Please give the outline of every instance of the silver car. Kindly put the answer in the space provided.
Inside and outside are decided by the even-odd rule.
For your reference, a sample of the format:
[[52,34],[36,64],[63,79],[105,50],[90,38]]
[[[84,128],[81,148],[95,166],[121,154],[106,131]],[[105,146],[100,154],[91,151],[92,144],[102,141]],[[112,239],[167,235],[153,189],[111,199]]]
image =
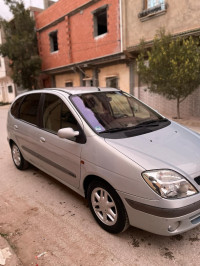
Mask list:
[[200,135],[174,122],[170,121],[126,92],[116,89],[91,87],[87,88],[47,89],[29,92],[17,97],[9,110],[7,123],[8,137],[14,164],[20,170],[26,169],[30,163],[50,175],[88,199],[90,209],[97,222],[102,228],[111,233],[120,233],[130,225],[161,235],[176,235],[193,228],[200,223]]

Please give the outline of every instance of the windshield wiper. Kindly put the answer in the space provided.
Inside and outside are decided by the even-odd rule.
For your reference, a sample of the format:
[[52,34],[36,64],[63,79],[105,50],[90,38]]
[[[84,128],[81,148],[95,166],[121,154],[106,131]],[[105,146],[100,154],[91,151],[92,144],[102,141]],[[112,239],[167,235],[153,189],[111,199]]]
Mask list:
[[109,129],[99,132],[100,133],[108,133],[121,131],[125,129],[126,128],[113,128]]
[[162,119],[148,120],[140,123],[135,127],[140,126],[149,126],[147,125],[152,126],[158,126],[160,122],[165,122],[169,121],[165,118],[160,118]]
[[140,128],[148,126],[158,126],[160,122],[166,122],[169,120],[165,118],[160,118],[162,119],[151,120],[145,121],[138,124],[134,126],[128,127],[120,127],[112,128],[105,130],[101,132],[98,133],[110,133],[115,132],[124,131]]
[[145,127],[142,125],[138,125],[134,126],[128,127],[117,128],[113,128],[105,130],[101,132],[98,133],[110,133],[114,132],[123,131],[134,129],[140,128],[141,127]]

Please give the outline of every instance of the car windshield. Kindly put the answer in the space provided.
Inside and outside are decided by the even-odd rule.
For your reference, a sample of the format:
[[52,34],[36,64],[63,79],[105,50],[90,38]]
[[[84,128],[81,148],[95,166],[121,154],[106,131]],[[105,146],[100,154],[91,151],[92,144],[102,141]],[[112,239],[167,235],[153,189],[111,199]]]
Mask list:
[[110,92],[103,92],[91,93],[76,95],[71,96],[70,98],[76,107],[95,132],[100,133],[108,133],[132,129],[146,126],[148,125],[155,126],[159,121],[166,120],[161,116],[157,113],[136,99],[132,96],[124,92],[120,91],[114,91]]

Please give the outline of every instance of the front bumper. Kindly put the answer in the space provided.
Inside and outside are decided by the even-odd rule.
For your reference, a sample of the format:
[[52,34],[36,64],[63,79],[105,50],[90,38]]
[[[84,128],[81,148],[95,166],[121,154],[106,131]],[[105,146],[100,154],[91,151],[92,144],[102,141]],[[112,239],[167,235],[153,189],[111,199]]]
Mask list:
[[135,201],[129,198],[129,199],[124,195],[120,195],[122,199],[126,209],[129,219],[129,223],[133,226],[159,235],[163,235],[167,236],[180,234],[193,228],[200,224],[200,201],[191,204],[180,208],[162,208],[156,207]]

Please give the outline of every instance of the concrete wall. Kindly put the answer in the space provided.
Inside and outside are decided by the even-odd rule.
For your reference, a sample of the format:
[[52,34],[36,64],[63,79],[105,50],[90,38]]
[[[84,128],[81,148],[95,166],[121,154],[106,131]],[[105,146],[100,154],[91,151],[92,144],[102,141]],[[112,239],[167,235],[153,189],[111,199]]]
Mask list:
[[[137,46],[143,38],[146,41],[152,41],[157,31],[162,27],[172,34],[189,34],[193,31],[198,33],[200,30],[200,22],[199,18],[200,2],[199,0],[165,0],[165,5],[166,9],[153,13],[149,16],[138,17],[141,12],[145,10],[144,5],[145,0],[124,0],[122,8],[123,36],[123,50],[133,51],[137,51]],[[139,82],[137,74],[135,69],[134,74],[134,95],[155,109],[164,114],[172,116],[176,116],[176,101],[170,100],[170,101],[159,95],[150,92]],[[181,113],[183,117],[192,116],[200,116],[200,89],[197,89],[194,93],[187,98],[181,105]]]
[[43,13],[38,14],[38,16],[36,20],[37,26],[37,28],[41,28],[54,21],[66,14],[77,8],[82,5],[88,2],[88,0],[60,0],[51,6],[47,9],[42,12]]
[[[15,89],[14,84],[12,80],[8,75],[10,74],[10,70],[8,66],[8,59],[3,57],[0,54],[0,102],[7,103],[7,102],[10,103],[14,100],[15,96]],[[2,30],[0,26],[0,44],[2,44],[4,40],[4,35]],[[9,92],[8,87],[8,86],[12,86],[12,92]]]
[[157,30],[161,27],[165,27],[170,33],[175,34],[195,29],[200,28],[199,12],[200,8],[200,0],[165,0],[167,7],[166,12],[161,12],[159,16],[150,16],[147,20],[143,21],[139,18],[138,19],[138,15],[143,9],[143,0],[125,0],[121,2],[124,4],[123,9],[123,37],[124,49],[138,44],[142,38],[147,41],[152,40]]
[[[0,54],[0,78],[7,76],[6,75],[6,73],[5,60]],[[2,44],[3,38],[3,34],[1,28],[0,29],[0,46]]]
[[[8,80],[0,80],[0,102],[7,103],[11,103],[15,98],[15,88],[12,80],[10,79],[6,79]],[[10,92],[9,93],[8,86],[12,86],[12,92]]]
[[61,87],[59,88],[65,87],[65,83],[71,81],[69,82],[73,82],[73,86],[75,87],[80,86],[80,77],[78,73],[67,74],[67,73],[65,74],[60,74],[55,76],[56,86],[57,88]]
[[127,65],[125,64],[116,64],[118,65],[114,65],[101,68],[99,74],[99,86],[102,87],[106,87],[106,77],[115,76],[119,77],[118,78],[118,82],[119,88],[127,92],[129,92],[129,69]]
[[6,74],[5,62],[4,58],[0,56],[0,78],[4,77]]
[[[118,82],[119,88],[127,92],[129,92],[129,69],[127,65],[125,64],[115,64],[115,65],[103,67],[99,68],[99,72],[98,76],[99,84],[100,87],[106,87],[106,78],[114,76],[118,77]],[[65,87],[65,83],[68,82],[73,82],[73,87],[81,86],[80,81],[80,73],[76,72],[78,73],[71,73],[59,74],[55,76],[56,86],[57,87]],[[86,75],[86,78],[92,78],[93,74],[92,69],[88,69],[84,71]]]
[[[173,117],[177,117],[176,100],[168,100],[160,95],[149,92],[150,91],[146,89],[146,86],[138,88],[135,88],[135,95],[142,101],[150,106],[154,109],[161,113],[161,114],[166,115]],[[189,96],[181,103],[180,107],[181,117],[187,118],[188,117],[192,116],[196,117],[200,117],[200,89],[198,89]]]

